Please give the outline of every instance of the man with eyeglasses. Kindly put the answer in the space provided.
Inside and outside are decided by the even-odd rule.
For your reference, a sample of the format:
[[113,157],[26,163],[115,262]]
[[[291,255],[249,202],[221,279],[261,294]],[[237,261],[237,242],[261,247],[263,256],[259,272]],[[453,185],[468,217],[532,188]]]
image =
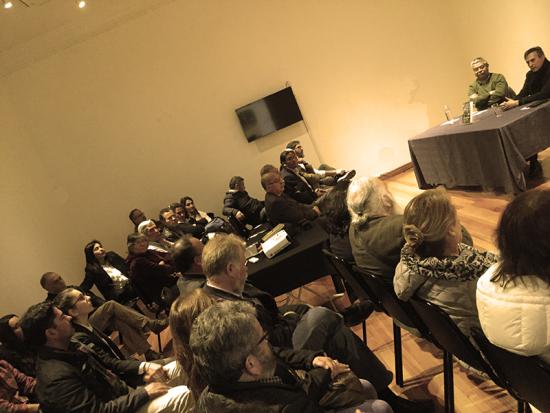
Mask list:
[[471,67],[475,75],[476,79],[469,87],[468,94],[469,98],[473,100],[475,105],[478,110],[483,110],[500,103],[504,101],[508,90],[508,85],[505,77],[501,74],[489,72],[489,63],[482,57],[477,57],[471,61]]

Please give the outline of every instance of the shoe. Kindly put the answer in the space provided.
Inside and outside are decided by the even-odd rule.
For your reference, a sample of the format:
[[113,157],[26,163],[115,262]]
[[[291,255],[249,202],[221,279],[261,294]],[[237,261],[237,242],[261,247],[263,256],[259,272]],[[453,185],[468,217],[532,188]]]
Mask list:
[[148,361],[161,360],[163,357],[163,355],[151,349],[148,349],[144,354],[145,360]]
[[169,319],[152,319],[147,322],[146,327],[152,332],[156,334],[159,334],[168,327],[169,323]]
[[344,318],[344,322],[346,326],[350,327],[358,324],[362,322],[367,319],[374,310],[374,305],[371,301],[367,300],[356,300],[353,304],[344,310],[340,313]]
[[385,401],[390,405],[394,412],[399,413],[433,413],[435,410],[435,406],[433,400],[428,399],[418,400],[409,400],[398,396],[389,389],[387,388],[379,392],[379,398]]
[[346,180],[350,180],[356,175],[356,171],[354,170],[349,170],[351,171],[347,171],[344,175],[337,179],[337,183],[338,182]]

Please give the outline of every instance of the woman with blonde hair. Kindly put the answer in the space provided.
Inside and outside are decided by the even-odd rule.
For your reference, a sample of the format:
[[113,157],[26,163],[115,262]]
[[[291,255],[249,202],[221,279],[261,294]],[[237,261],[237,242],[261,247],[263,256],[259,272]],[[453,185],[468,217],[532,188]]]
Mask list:
[[445,190],[439,188],[425,191],[413,198],[405,208],[403,231],[405,243],[401,251],[401,258],[394,275],[394,289],[399,298],[406,301],[413,295],[437,305],[447,313],[465,335],[469,337],[471,327],[479,325],[476,304],[476,286],[478,278],[496,261],[497,257],[493,253],[481,251],[462,243],[462,231],[456,210]]

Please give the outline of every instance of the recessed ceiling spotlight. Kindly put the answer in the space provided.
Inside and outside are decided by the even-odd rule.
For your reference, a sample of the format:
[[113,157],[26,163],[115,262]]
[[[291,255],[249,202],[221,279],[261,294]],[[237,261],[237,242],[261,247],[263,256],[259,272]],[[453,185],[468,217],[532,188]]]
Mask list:
[[11,1],[7,0],[3,0],[3,6],[5,9],[9,9],[13,7],[13,3]]
[[78,7],[81,9],[86,7],[86,2],[85,0],[81,0],[79,1],[78,2]]

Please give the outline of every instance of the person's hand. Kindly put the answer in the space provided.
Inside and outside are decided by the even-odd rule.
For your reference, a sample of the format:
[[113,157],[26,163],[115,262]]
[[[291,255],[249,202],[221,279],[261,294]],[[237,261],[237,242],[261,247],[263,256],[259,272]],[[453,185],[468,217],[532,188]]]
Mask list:
[[163,383],[155,382],[146,385],[144,388],[148,395],[150,399],[153,399],[158,397],[167,393],[170,388],[169,386]]
[[508,110],[513,108],[519,105],[519,101],[508,98],[506,98],[506,101],[501,104],[501,106],[504,110]]
[[239,221],[243,221],[245,219],[245,215],[240,211],[239,211],[235,214],[235,218],[239,220]]
[[331,378],[334,378],[343,373],[350,371],[349,365],[338,362],[338,360],[331,359],[330,357],[322,356],[318,356],[313,360],[312,364],[314,367],[318,367],[331,370]]
[[24,411],[31,413],[38,413],[40,410],[40,404],[36,403],[30,403],[25,405],[27,410]]
[[157,264],[160,265],[165,265],[167,264],[163,261],[161,261]]
[[336,366],[335,367],[331,369],[331,378],[333,378],[333,379],[343,373],[346,373],[351,371],[349,365],[337,362]]
[[155,363],[147,363],[147,366],[145,370],[144,379],[145,383],[154,382],[164,382],[169,379],[162,365]]
[[317,207],[316,205],[312,207],[312,210],[315,211],[318,216],[322,215],[321,214],[321,212],[318,206]]

